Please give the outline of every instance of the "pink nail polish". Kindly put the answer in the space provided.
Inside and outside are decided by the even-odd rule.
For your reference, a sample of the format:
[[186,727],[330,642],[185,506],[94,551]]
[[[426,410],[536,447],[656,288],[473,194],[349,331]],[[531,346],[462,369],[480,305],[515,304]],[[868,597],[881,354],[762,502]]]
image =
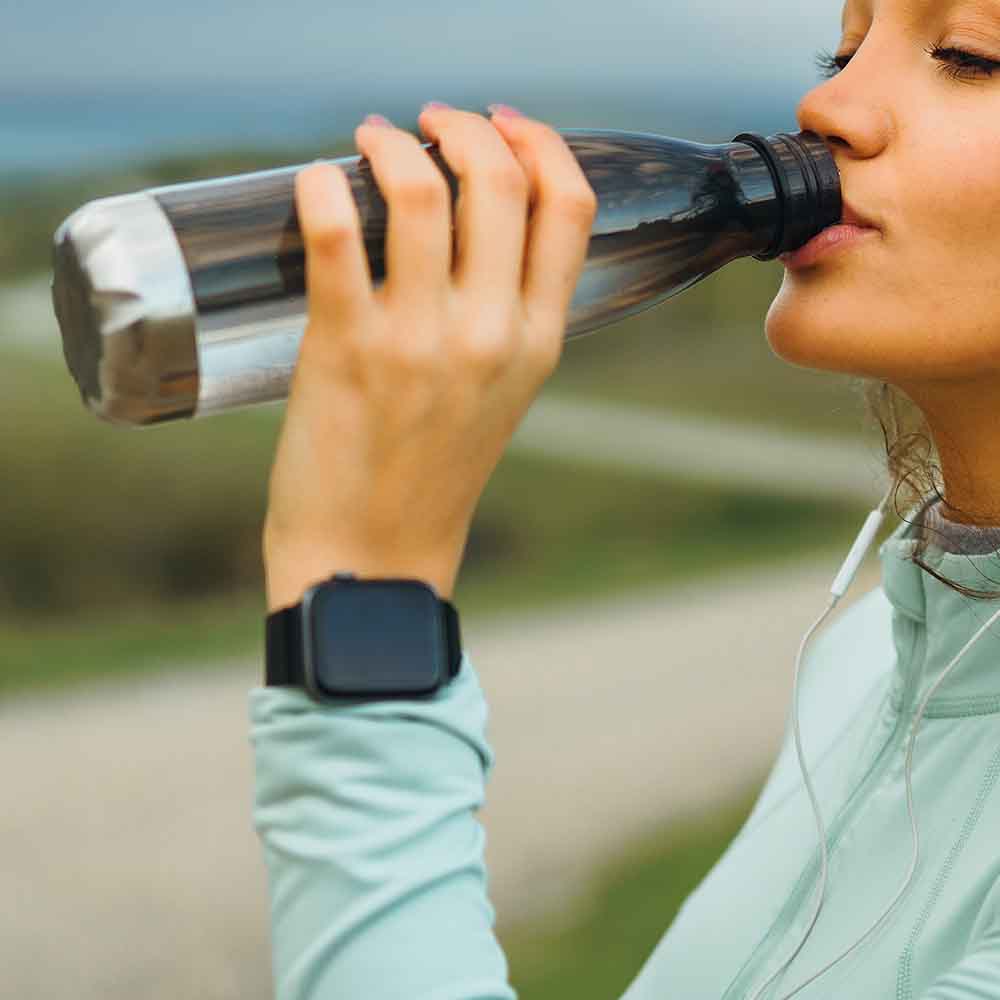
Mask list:
[[392,127],[392,123],[388,119],[381,115],[377,114],[368,114],[364,119],[362,124],[383,127]]
[[505,115],[511,117],[524,117],[523,113],[517,109],[511,106],[498,103],[488,105],[488,110],[494,115]]
[[437,101],[430,101],[423,104],[422,110],[447,109],[452,109],[452,106],[443,102]]

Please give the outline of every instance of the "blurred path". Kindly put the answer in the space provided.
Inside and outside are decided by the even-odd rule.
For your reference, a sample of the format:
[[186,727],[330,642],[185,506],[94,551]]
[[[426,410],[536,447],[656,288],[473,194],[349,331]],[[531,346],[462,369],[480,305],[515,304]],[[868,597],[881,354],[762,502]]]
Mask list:
[[681,416],[650,408],[562,397],[543,390],[511,440],[510,449],[542,453],[615,468],[636,470],[674,480],[681,477],[714,486],[788,496],[841,500],[875,507],[884,491],[884,450],[838,438],[785,431],[702,415]]
[[[822,497],[875,506],[884,489],[884,450],[878,445],[716,419],[708,415],[679,416],[652,409],[564,397],[546,388],[534,404],[511,441],[510,450],[536,453],[663,476],[674,481],[679,475],[709,485],[804,497]],[[47,276],[0,287],[0,346],[5,344],[53,358],[62,366],[61,339],[50,301]]]
[[39,355],[62,359],[61,339],[51,300],[50,286],[51,274],[42,274],[17,281],[0,284],[0,347],[14,346]]
[[[178,1000],[264,1000],[271,997],[265,873],[251,822],[252,760],[248,738],[247,693],[257,682],[261,664],[240,662],[195,675],[188,671],[69,695],[12,699],[0,706],[0,748],[6,804],[0,818],[0,966],[1,996],[41,1000]],[[489,735],[498,757],[482,818],[487,830],[491,896],[503,924],[570,904],[600,861],[616,856],[632,836],[754,788],[774,760],[790,703],[795,654],[802,635],[821,610],[840,559],[825,557],[778,571],[729,573],[718,580],[537,617],[486,623],[462,621],[466,647],[482,679],[491,708]],[[878,582],[878,560],[870,556],[844,607]]]

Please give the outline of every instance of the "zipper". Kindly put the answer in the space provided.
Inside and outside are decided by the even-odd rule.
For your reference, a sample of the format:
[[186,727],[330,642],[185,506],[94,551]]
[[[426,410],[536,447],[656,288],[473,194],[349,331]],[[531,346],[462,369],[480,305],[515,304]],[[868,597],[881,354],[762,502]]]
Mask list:
[[[906,708],[909,704],[924,667],[926,658],[926,643],[920,657],[921,668],[919,672],[909,667],[915,662],[916,649],[921,637],[921,631],[911,619],[902,618],[912,630],[907,667],[904,671],[904,683],[900,706],[892,732],[864,775],[835,818],[827,827],[827,850],[831,857],[847,827],[870,796],[870,792],[892,764],[896,751],[903,741],[908,730]],[[724,994],[722,1000],[748,1000],[760,986],[761,968],[770,962],[779,944],[786,943],[783,954],[786,959],[793,946],[784,941],[789,927],[800,915],[804,902],[813,900],[821,867],[821,852],[818,844],[795,884],[787,900],[765,936],[751,954]],[[787,973],[787,968],[758,1000],[774,1000]],[[891,686],[884,699],[883,710],[894,711]],[[811,932],[818,933],[822,914]]]

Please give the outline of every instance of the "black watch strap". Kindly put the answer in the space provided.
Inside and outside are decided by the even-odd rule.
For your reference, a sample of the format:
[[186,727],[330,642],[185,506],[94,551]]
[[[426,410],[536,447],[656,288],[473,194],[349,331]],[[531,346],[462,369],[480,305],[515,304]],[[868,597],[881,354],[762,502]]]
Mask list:
[[[305,685],[301,619],[302,605],[298,604],[272,613],[266,619],[265,684],[269,686],[278,685]],[[456,677],[460,669],[462,657],[461,638],[457,611],[452,603],[442,598],[437,598],[442,610],[445,627],[448,653],[449,679]]]

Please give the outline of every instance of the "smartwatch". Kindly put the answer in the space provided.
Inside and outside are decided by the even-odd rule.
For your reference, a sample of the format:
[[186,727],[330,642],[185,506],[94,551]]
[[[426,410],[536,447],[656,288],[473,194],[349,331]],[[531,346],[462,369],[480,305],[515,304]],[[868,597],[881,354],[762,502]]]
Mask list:
[[268,686],[300,686],[317,702],[425,697],[435,693],[458,675],[462,657],[458,616],[453,604],[439,597],[432,585],[416,579],[359,579],[354,573],[342,572],[309,588],[300,603],[266,616],[266,659],[265,682]]

